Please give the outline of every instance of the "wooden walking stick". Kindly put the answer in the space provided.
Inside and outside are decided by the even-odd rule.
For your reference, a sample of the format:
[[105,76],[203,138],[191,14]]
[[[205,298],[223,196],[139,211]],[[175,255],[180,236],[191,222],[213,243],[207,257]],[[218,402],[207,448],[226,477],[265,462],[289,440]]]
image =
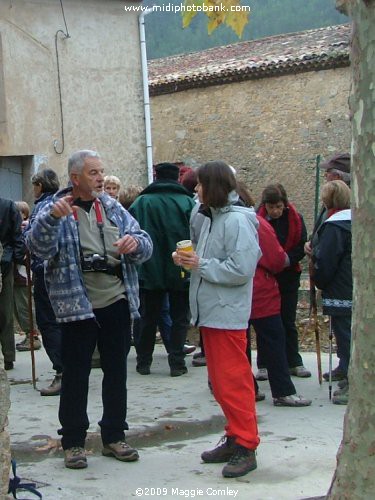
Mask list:
[[35,356],[34,349],[34,336],[37,336],[34,326],[33,312],[32,307],[32,288],[31,271],[31,267],[30,254],[28,250],[26,252],[26,272],[27,276],[28,298],[28,311],[30,331],[29,335],[30,345],[31,361],[32,371],[32,378],[33,388],[37,391],[36,382]]
[[[319,324],[317,314],[317,305],[316,290],[313,273],[313,264],[311,256],[309,259],[309,273],[310,295],[310,320],[312,317],[314,324],[314,328],[316,349],[318,372],[318,376],[319,384],[322,385],[322,375],[321,356],[320,333]],[[315,196],[314,219],[314,225],[316,225],[318,217],[319,191],[319,182],[320,180],[319,173],[320,155],[317,155],[316,160],[316,173]]]
[[310,318],[312,318],[314,325],[315,340],[316,348],[318,375],[319,384],[321,385],[323,380],[322,375],[321,355],[320,334],[320,330],[319,323],[317,315],[317,305],[316,290],[314,281],[313,276],[313,265],[311,257],[309,260],[309,266],[310,288]]

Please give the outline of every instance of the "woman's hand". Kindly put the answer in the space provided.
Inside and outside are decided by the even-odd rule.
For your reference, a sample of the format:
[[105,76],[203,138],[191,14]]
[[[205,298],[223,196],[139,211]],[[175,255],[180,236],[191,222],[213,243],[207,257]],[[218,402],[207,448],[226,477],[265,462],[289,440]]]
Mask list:
[[[178,252],[173,252],[177,254],[176,259],[177,260],[178,258],[178,264],[176,265],[179,265],[186,269],[197,269],[199,266],[199,258],[197,254],[193,251],[194,252],[186,252],[182,250],[178,250]],[[174,258],[175,264],[176,262]],[[172,256],[173,258],[173,253]]]

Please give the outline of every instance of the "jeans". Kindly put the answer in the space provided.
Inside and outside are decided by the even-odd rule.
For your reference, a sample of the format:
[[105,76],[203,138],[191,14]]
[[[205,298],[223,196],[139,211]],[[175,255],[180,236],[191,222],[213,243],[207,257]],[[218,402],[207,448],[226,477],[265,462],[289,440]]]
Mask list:
[[335,337],[337,345],[337,355],[339,359],[338,369],[347,375],[349,365],[350,357],[351,335],[351,314],[346,316],[331,316],[332,327]]
[[254,329],[256,333],[258,353],[260,354],[263,362],[268,371],[268,376],[271,389],[272,395],[275,398],[296,394],[296,389],[291,379],[285,349],[285,333],[280,315],[275,315],[262,318],[254,319],[250,320],[250,324]]
[[126,387],[127,365],[127,357],[130,347],[130,318],[127,300],[122,299],[107,307],[94,310],[95,319],[90,319],[62,324],[62,358],[64,367],[60,400],[59,419],[62,427],[58,432],[62,437],[62,448],[66,449],[76,446],[84,447],[86,432],[89,426],[87,411],[88,388],[92,354],[97,343],[100,354],[103,374],[102,389],[103,415],[99,423],[101,430],[101,434],[103,445],[125,439],[124,430],[129,429],[126,421],[127,405],[127,391]]
[[[141,289],[140,295],[141,305],[140,309],[141,315],[139,338],[136,344],[138,366],[151,366],[157,327],[165,298],[166,290],[151,290]],[[168,345],[168,360],[170,368],[177,369],[185,367],[184,353],[183,349],[187,334],[189,306],[188,291],[179,291],[169,290],[169,311],[172,323]]]
[[36,322],[42,337],[43,345],[56,373],[62,373],[63,366],[61,356],[61,342],[62,334],[60,326],[56,321],[55,315],[49,299],[45,285],[43,268],[34,271],[34,298],[36,317]]

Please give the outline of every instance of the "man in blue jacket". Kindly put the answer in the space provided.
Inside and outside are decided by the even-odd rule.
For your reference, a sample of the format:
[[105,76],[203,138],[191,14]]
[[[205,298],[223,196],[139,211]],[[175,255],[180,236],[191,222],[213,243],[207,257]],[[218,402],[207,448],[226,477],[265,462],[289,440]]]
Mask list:
[[63,369],[59,415],[66,467],[75,469],[87,467],[84,445],[89,422],[87,415],[88,386],[92,354],[97,343],[100,354],[103,377],[102,391],[103,413],[100,423],[103,445],[102,454],[123,461],[133,461],[138,459],[138,452],[125,442],[127,397],[126,384],[126,361],[130,346],[130,321],[138,316],[138,279],[136,267],[152,255],[152,243],[148,234],[141,230],[134,218],[114,199],[103,192],[104,180],[104,169],[99,155],[95,151],[83,150],[73,154],[67,163],[71,187],[58,192],[40,212],[26,238],[27,244],[32,252],[45,261],[45,278],[46,286],[56,318],[62,329],[62,357]]

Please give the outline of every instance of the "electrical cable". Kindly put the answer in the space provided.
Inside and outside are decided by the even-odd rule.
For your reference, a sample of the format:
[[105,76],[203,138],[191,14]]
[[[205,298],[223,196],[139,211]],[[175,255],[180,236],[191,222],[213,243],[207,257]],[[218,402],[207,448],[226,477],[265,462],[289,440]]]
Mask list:
[[70,38],[70,36],[67,25],[62,0],[60,0],[61,9],[65,26],[66,32],[60,29],[55,33],[55,48],[57,68],[58,85],[59,99],[60,115],[61,127],[61,150],[57,150],[58,142],[59,142],[56,138],[53,142],[54,149],[57,154],[62,154],[65,148],[64,127],[63,107],[62,100],[61,80],[60,67],[58,48],[58,36],[61,32],[65,39]]

